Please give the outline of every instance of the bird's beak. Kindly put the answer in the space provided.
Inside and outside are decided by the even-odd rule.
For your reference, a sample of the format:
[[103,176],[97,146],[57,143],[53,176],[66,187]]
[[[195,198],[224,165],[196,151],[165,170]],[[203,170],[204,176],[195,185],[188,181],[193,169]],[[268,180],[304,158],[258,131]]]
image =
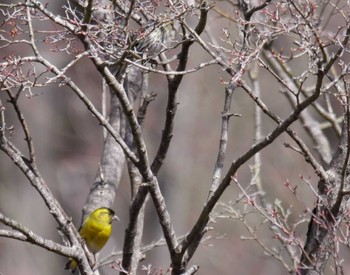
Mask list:
[[112,221],[115,220],[120,221],[120,220],[117,215],[115,215],[112,217]]

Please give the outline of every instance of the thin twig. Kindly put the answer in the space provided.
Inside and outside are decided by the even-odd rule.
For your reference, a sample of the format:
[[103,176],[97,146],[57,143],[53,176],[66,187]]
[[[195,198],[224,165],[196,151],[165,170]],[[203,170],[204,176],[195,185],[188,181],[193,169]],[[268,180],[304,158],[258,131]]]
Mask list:
[[232,115],[231,111],[231,102],[233,94],[236,88],[235,83],[226,87],[225,92],[225,98],[224,105],[222,113],[222,120],[220,138],[218,153],[213,175],[212,182],[209,192],[208,197],[208,200],[216,190],[219,185],[224,164],[225,157],[226,153],[228,134],[229,120]]
[[31,243],[35,245],[56,253],[63,256],[73,257],[77,257],[76,249],[71,247],[64,246],[60,244],[47,239],[45,239],[35,233],[20,223],[7,217],[0,213],[0,222],[10,227],[15,230],[0,230],[0,236],[11,238],[22,241]]

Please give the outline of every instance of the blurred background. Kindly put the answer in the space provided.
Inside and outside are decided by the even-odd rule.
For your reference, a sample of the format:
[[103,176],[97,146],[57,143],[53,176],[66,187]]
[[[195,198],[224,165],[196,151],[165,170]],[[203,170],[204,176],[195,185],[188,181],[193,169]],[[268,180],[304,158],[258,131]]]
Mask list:
[[[173,140],[166,160],[159,175],[159,180],[177,235],[181,236],[190,230],[197,219],[207,199],[218,149],[225,87],[220,80],[227,78],[219,66],[212,66],[185,77],[178,92],[178,109]],[[102,128],[78,98],[66,87],[52,85],[39,90],[33,95],[22,93],[19,103],[27,121],[33,139],[39,169],[50,189],[78,227],[82,209],[97,171],[103,145]],[[201,266],[198,274],[288,274],[280,262],[265,254],[256,241],[241,239],[250,236],[241,221],[231,218],[217,218],[190,263]],[[282,136],[262,152],[261,176],[267,202],[272,203],[279,199],[283,207],[291,209],[290,225],[304,217],[306,209],[313,208],[316,198],[301,176],[316,188],[318,179],[300,155],[284,147],[283,142],[293,143],[286,135]],[[57,225],[38,194],[23,175],[4,153],[0,151],[0,212],[22,223],[36,233],[48,239],[63,243],[56,230]],[[70,274],[62,268],[68,259],[29,244],[10,239],[0,238],[0,275],[30,274]],[[231,118],[227,153],[224,170],[225,174],[231,162],[254,145],[254,105],[250,98],[238,88],[233,96],[232,111],[242,116]],[[144,127],[144,134],[151,161],[158,147],[164,125],[167,94],[167,84],[165,76],[150,74],[150,90],[157,93],[156,100],[150,104]],[[113,236],[99,255],[101,260],[112,252],[122,250],[125,229],[128,223],[128,211],[130,200],[130,189],[126,173],[118,189],[114,208],[121,221],[114,225]],[[69,75],[86,94],[89,99],[100,109],[102,80],[89,60],[85,59],[69,70]],[[290,106],[276,84],[267,73],[261,70],[259,78],[262,89],[262,99],[271,111],[284,119],[291,111]],[[23,155],[27,154],[24,136],[15,114],[4,93],[0,93],[0,97],[5,109],[7,126],[13,126],[13,130],[8,134],[10,141],[23,150]],[[147,274],[140,267],[150,265],[152,269],[165,272],[169,267],[169,257],[166,247],[156,247],[147,256],[140,266],[139,274]],[[153,205],[148,203],[143,244],[147,245],[162,238],[162,234]],[[268,226],[257,213],[246,216],[248,224],[258,228],[259,240],[270,248],[279,246]],[[238,34],[237,27],[213,13],[209,19],[210,32],[220,34],[224,23],[233,36]],[[41,52],[60,68],[69,62],[68,55],[52,51],[42,44]],[[191,48],[188,68],[194,67],[209,57],[196,45]],[[238,171],[237,180],[244,188],[249,185],[252,175],[250,166],[246,165]],[[220,200],[225,204],[239,199],[240,190],[233,183]],[[268,134],[276,125],[263,114],[262,130],[264,135]],[[301,241],[306,238],[307,222],[298,226],[296,232]],[[309,146],[313,146],[298,122],[293,127]],[[18,49],[6,48],[0,52],[0,61]],[[297,197],[291,193],[285,185],[286,180],[297,189]],[[60,10],[62,2],[49,4],[52,11]],[[101,274],[117,274],[118,272],[106,266]],[[295,70],[303,70],[307,64],[293,64]],[[333,133],[328,134],[333,146],[338,144]],[[23,48],[17,55],[31,54],[28,49]],[[242,202],[234,206],[240,211],[246,206]],[[283,48],[283,42],[277,42],[275,46]],[[349,260],[348,252],[344,257]]]

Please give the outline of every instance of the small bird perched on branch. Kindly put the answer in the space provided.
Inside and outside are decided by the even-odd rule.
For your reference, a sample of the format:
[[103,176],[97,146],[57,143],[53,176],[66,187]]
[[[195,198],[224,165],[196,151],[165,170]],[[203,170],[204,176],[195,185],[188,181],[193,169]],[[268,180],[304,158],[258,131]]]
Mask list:
[[174,30],[173,21],[162,22],[158,22],[154,20],[150,20],[144,27],[142,27],[138,34],[137,34],[132,38],[133,42],[132,50],[139,54],[143,56],[145,55],[150,58],[156,56],[161,53],[164,49],[168,48],[173,39],[174,35]]
[[[112,224],[111,224],[113,220],[119,220],[114,211],[106,207],[102,207],[95,210],[86,217],[82,225],[79,230],[80,235],[85,242],[88,249],[95,255],[104,247],[108,240],[112,232]],[[66,264],[64,269],[70,269],[73,274],[77,270],[77,262],[73,259],[70,258]]]

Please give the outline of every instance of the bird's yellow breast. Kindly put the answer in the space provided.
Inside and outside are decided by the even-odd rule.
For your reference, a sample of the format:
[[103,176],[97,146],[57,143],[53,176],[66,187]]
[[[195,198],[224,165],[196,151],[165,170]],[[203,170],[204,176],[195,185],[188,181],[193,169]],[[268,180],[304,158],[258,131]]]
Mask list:
[[85,222],[80,231],[79,231],[81,236],[85,241],[88,248],[91,252],[95,254],[101,250],[104,246],[108,240],[110,236],[112,231],[112,227],[111,224],[107,223],[107,224],[92,220],[88,220],[90,221]]
[[88,216],[85,220],[79,232],[81,236],[85,241],[88,248],[91,252],[95,254],[101,250],[108,240],[112,232],[112,224],[111,226],[112,217],[111,213],[106,209],[102,208],[95,211]]

